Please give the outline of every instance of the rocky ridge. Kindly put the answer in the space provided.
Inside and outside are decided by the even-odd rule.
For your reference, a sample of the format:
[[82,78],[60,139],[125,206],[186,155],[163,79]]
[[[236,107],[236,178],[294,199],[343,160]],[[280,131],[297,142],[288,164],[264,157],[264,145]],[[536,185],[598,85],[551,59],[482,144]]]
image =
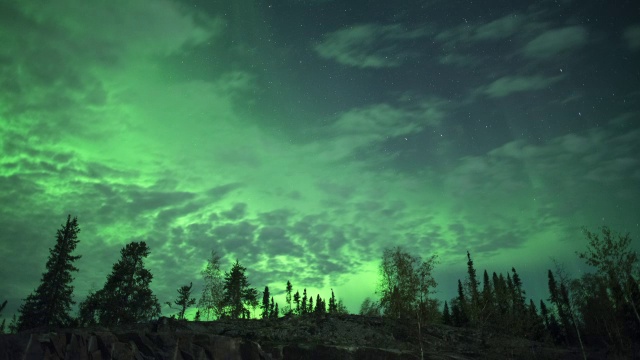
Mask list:
[[408,319],[400,320],[352,315],[325,316],[314,317],[285,317],[277,319],[255,320],[223,320],[208,322],[191,322],[162,318],[152,323],[128,325],[110,329],[99,327],[76,329],[37,329],[17,334],[0,336],[0,359],[200,359],[284,359],[336,359],[340,360],[361,359],[421,359],[421,352],[424,359],[580,359],[582,354],[576,349],[559,349],[540,343],[500,335],[484,336],[478,331],[438,325],[422,326],[419,338],[417,324]]

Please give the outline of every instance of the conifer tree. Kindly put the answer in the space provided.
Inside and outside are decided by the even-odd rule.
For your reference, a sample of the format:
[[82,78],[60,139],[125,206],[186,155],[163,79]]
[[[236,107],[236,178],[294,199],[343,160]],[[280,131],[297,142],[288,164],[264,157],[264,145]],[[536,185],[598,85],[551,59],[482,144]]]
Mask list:
[[271,297],[271,300],[268,313],[268,318],[273,318],[275,314],[275,304],[274,299],[275,298]]
[[[4,334],[5,333],[5,329],[6,319],[3,319],[1,324],[0,325],[0,334]],[[3,311],[7,304],[7,300],[5,300],[0,307],[0,316],[2,312]]]
[[512,302],[515,309],[518,309],[518,311],[522,311],[524,309],[525,301],[525,292],[522,288],[522,282],[516,270],[512,266],[513,280],[513,298]]
[[314,313],[318,315],[327,313],[326,312],[326,306],[324,300],[320,297],[319,293],[316,298]]
[[544,335],[544,323],[542,317],[538,315],[536,307],[532,299],[531,298],[527,311],[527,315],[525,325],[525,330],[524,334],[526,338],[533,340],[539,341],[543,339]]
[[12,319],[8,326],[9,332],[9,333],[14,334],[15,334],[19,331],[18,324],[18,319],[15,313],[14,313],[12,317]]
[[492,278],[495,296],[494,308],[496,309],[496,319],[495,324],[502,328],[506,328],[508,325],[508,311],[509,311],[507,283],[502,274],[498,276],[494,271]]
[[548,273],[548,286],[550,295],[549,300],[555,307],[560,321],[561,327],[561,331],[562,335],[568,343],[572,343],[571,333],[572,335],[569,316],[566,310],[565,304],[563,304],[561,295],[560,294],[560,290],[556,282],[553,272],[549,268]]
[[479,301],[479,289],[478,291],[479,284],[474,266],[469,252],[467,250],[467,259],[468,257],[467,268],[468,276],[467,285],[469,296],[470,296],[467,309],[471,321],[476,324],[478,323],[479,309],[480,306]]
[[131,242],[121,249],[121,259],[113,266],[112,273],[108,275],[107,280],[103,288],[96,292],[90,293],[86,300],[80,304],[81,323],[93,323],[97,322],[102,325],[109,326],[150,320],[160,315],[160,305],[150,288],[153,276],[144,266],[144,259],[149,255],[150,251],[145,242]]
[[492,288],[488,273],[485,269],[484,271],[483,278],[483,287],[481,295],[481,304],[479,314],[479,318],[484,326],[487,322],[495,322],[496,313],[495,306],[494,292]]
[[444,306],[442,320],[443,324],[448,325],[452,325],[452,321],[450,312],[449,307],[447,301],[445,301]]
[[[185,285],[178,289],[178,298],[173,302],[177,305],[179,309],[178,320],[185,320],[185,313],[187,309],[191,306],[195,304],[196,299],[191,297],[192,281],[189,286]],[[170,307],[172,307],[172,305],[169,301],[165,303]]]
[[452,310],[453,324],[458,327],[467,326],[469,321],[467,313],[467,302],[462,283],[459,279],[458,281],[458,296],[452,304]]
[[276,319],[279,318],[279,306],[277,302],[275,305],[274,311],[272,317]]
[[78,243],[77,235],[80,231],[76,216],[72,219],[69,214],[67,220],[56,233],[56,245],[50,249],[50,254],[46,264],[46,271],[42,275],[40,284],[33,293],[29,295],[19,309],[20,315],[17,322],[18,330],[24,330],[40,326],[69,326],[72,320],[69,313],[74,302],[72,298],[73,288],[71,284],[74,279],[72,273],[79,270],[72,264],[82,256],[72,254]]
[[263,293],[262,303],[261,307],[262,311],[261,317],[264,319],[269,318],[270,311],[269,300],[271,296],[269,292],[269,290],[268,286],[265,286]]
[[298,290],[296,292],[293,297],[295,305],[295,312],[297,315],[301,315],[301,298]]
[[313,296],[309,296],[308,301],[307,314],[312,314],[313,312],[314,307],[313,304]]
[[331,297],[329,301],[329,308],[328,310],[330,314],[332,314],[336,313],[337,309],[337,307],[335,295],[333,289],[331,289]]
[[257,302],[257,290],[250,288],[250,284],[245,274],[246,268],[240,264],[237,259],[230,272],[225,272],[224,291],[224,305],[228,308],[229,316],[234,319],[243,318],[248,318],[247,314],[249,311],[245,306],[245,304],[253,304]]
[[300,306],[300,315],[301,313],[303,315],[307,313],[307,296],[306,287],[303,291],[303,295]]
[[291,313],[293,311],[292,304],[292,285],[290,281],[287,281],[286,290],[286,295],[285,300],[287,304],[287,313]]

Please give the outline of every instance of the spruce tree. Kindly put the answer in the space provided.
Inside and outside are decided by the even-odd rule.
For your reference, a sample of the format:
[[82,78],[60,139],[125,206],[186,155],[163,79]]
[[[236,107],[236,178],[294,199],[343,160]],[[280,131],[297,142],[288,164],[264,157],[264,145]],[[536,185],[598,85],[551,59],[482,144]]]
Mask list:
[[262,311],[261,317],[264,319],[269,318],[269,314],[270,310],[269,305],[270,294],[268,286],[265,286],[263,293],[262,303],[261,307]]
[[335,295],[333,289],[331,289],[331,297],[329,301],[329,308],[328,310],[330,314],[333,314],[337,312],[337,307]]
[[314,313],[318,315],[325,314],[326,312],[326,306],[324,300],[320,297],[319,293],[316,298]]
[[313,312],[314,307],[313,302],[313,296],[309,296],[308,303],[307,312],[305,313],[310,314],[314,313]]
[[455,326],[461,327],[468,325],[469,319],[467,312],[467,301],[464,292],[463,286],[460,280],[458,280],[458,296],[454,302],[452,311],[453,311],[454,322]]
[[121,249],[121,258],[113,267],[112,272],[108,275],[106,283],[102,289],[89,295],[80,305],[81,322],[88,323],[97,322],[102,325],[111,326],[150,320],[160,315],[160,305],[149,286],[154,276],[144,266],[144,259],[149,255],[150,251],[145,242],[131,242]]
[[306,287],[303,291],[303,295],[300,306],[300,315],[301,313],[303,315],[307,313],[307,296]]
[[470,297],[467,308],[470,319],[472,322],[477,324],[478,320],[479,310],[479,289],[478,291],[479,284],[474,266],[469,252],[467,250],[467,256],[468,260],[467,265],[468,278],[467,282],[468,292]]
[[480,309],[479,316],[483,324],[485,324],[488,322],[495,323],[496,319],[496,315],[494,293],[488,273],[485,269],[484,271],[483,278],[483,287],[481,295],[481,305]]
[[256,297],[257,293],[254,289],[250,288],[250,284],[245,274],[246,268],[241,265],[237,259],[230,272],[225,272],[224,289],[224,294],[223,301],[225,305],[229,310],[229,316],[234,319],[243,318],[248,318],[247,314],[249,310],[245,307],[245,303],[250,304],[254,303],[257,301]]
[[54,326],[58,327],[69,326],[72,320],[69,314],[71,307],[75,302],[72,298],[73,288],[71,284],[74,279],[71,273],[79,271],[73,264],[81,256],[72,254],[78,243],[77,235],[80,231],[76,216],[72,219],[69,214],[67,220],[56,233],[56,245],[50,249],[50,254],[46,266],[46,271],[42,275],[41,282],[37,289],[25,299],[25,303],[20,306],[19,310],[20,314],[17,323],[18,330],[24,330],[40,326]]
[[295,305],[295,313],[298,315],[302,314],[301,313],[301,298],[298,290],[296,292],[293,297],[293,298]]
[[450,312],[449,307],[447,301],[445,301],[444,306],[442,320],[443,324],[448,325],[452,325],[452,321]]
[[269,318],[274,318],[275,310],[275,304],[274,299],[275,298],[271,297],[271,300],[269,308],[268,317]]
[[275,307],[272,317],[276,319],[279,318],[279,306],[277,302],[275,305]]
[[[4,334],[5,332],[6,319],[3,319],[1,324],[0,325],[0,334]],[[7,300],[5,300],[0,307],[0,317],[2,312],[3,311],[7,304]]]

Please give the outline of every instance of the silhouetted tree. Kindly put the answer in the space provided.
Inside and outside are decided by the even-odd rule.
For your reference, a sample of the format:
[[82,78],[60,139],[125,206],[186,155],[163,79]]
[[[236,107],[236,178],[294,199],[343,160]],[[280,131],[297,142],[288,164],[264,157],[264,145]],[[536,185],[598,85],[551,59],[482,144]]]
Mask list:
[[350,313],[349,312],[346,306],[342,300],[343,299],[338,299],[336,307],[336,314],[342,315],[346,315]]
[[326,306],[325,301],[321,298],[319,294],[318,294],[316,298],[316,300],[314,312],[317,315],[325,314],[326,312]]
[[[359,314],[365,316],[380,316],[381,312],[380,305],[374,300],[368,297],[366,297],[363,301],[360,307]],[[337,309],[337,304],[336,307]]]
[[314,307],[313,302],[313,296],[309,296],[308,300],[308,304],[306,313],[308,314],[312,314],[313,312]]
[[[5,329],[6,319],[3,319],[1,324],[0,325],[0,334],[4,334],[5,333]],[[5,300],[0,307],[0,317],[2,313],[7,304],[7,300]]]
[[452,325],[452,321],[450,312],[449,307],[447,301],[445,301],[444,306],[442,319],[442,323],[446,325]]
[[[185,285],[178,289],[178,296],[176,300],[174,300],[175,306],[176,304],[179,308],[178,320],[185,320],[185,313],[188,307],[192,306],[196,303],[196,299],[191,297],[192,282],[190,285]],[[170,307],[172,307],[172,305],[169,301],[165,303]]]
[[532,299],[530,299],[530,302],[527,308],[527,315],[525,319],[524,334],[525,337],[531,340],[539,341],[543,340],[545,332],[543,331],[545,330],[544,323],[542,317],[538,315],[536,307]]
[[495,324],[495,317],[496,315],[494,293],[488,273],[485,269],[484,271],[483,278],[483,287],[480,299],[480,305],[478,315],[478,317],[483,327],[488,323],[493,321]]
[[287,304],[287,313],[291,313],[293,311],[292,304],[292,285],[290,281],[287,281],[286,289],[286,293],[285,300]]
[[417,312],[419,319],[423,317],[420,310],[432,291],[437,285],[432,275],[433,268],[437,260],[435,255],[424,261],[418,256],[413,256],[400,248],[400,247],[385,249],[380,267],[380,277],[378,285],[378,291],[381,296],[380,301],[381,306],[386,316],[398,318],[402,316],[414,317]]
[[[258,308],[260,304],[258,298],[259,295],[257,289],[253,288],[249,288],[246,293],[245,300],[245,304],[250,307],[252,308],[254,315],[257,307]],[[244,318],[251,318],[251,312],[247,309],[244,314]]]
[[336,313],[337,307],[337,305],[335,295],[333,289],[331,289],[331,296],[329,300],[329,306],[328,311],[331,315],[332,314]]
[[574,312],[568,289],[568,282],[562,268],[556,263],[556,272],[559,276],[560,280],[559,285],[555,280],[553,273],[549,269],[548,274],[548,282],[550,294],[550,299],[555,305],[561,320],[564,333],[568,342],[572,342],[574,338],[574,334],[576,336],[582,351],[583,358],[586,360],[586,356],[580,330],[578,325],[578,321]]
[[270,310],[269,301],[271,297],[268,286],[265,286],[263,293],[262,303],[261,307],[262,311],[261,318],[265,319],[269,318]]
[[304,288],[303,293],[303,295],[300,306],[300,314],[303,315],[307,313],[307,308],[308,310],[307,303],[307,295],[306,288]]
[[237,259],[230,272],[225,272],[224,291],[224,303],[228,310],[228,314],[232,319],[243,318],[248,318],[249,311],[245,306],[245,304],[253,304],[257,302],[257,291],[250,288],[250,284],[245,274],[246,268],[241,265]]
[[494,272],[492,276],[492,280],[494,291],[494,308],[496,312],[495,321],[492,322],[499,328],[507,328],[509,325],[509,293],[507,283],[503,275],[503,274],[498,275]]
[[467,306],[467,313],[472,323],[477,325],[479,322],[480,302],[479,289],[479,283],[477,279],[476,271],[473,264],[469,251],[467,251],[467,259],[468,257],[467,268],[468,278],[466,283],[467,287],[467,292],[469,295]]
[[272,296],[270,300],[271,300],[268,313],[268,318],[273,318],[275,313],[275,304],[274,299]]
[[591,232],[583,227],[583,232],[589,241],[586,252],[577,252],[579,258],[584,259],[587,264],[596,268],[600,274],[608,278],[609,287],[611,291],[618,287],[622,299],[631,310],[636,322],[640,325],[640,316],[637,303],[633,301],[633,293],[632,284],[627,278],[638,271],[638,256],[635,250],[630,247],[631,239],[628,233],[624,235],[612,233],[608,227],[604,226],[600,228],[602,237],[596,233]]
[[57,232],[55,246],[50,250],[50,254],[46,264],[46,271],[42,275],[40,284],[33,293],[29,295],[19,309],[18,330],[24,330],[40,326],[69,326],[72,320],[69,314],[71,307],[76,302],[72,300],[73,287],[71,284],[74,279],[71,274],[79,270],[72,264],[82,256],[72,254],[78,243],[77,235],[80,231],[76,217],[72,218],[68,215],[67,221]]
[[455,307],[454,316],[454,324],[457,326],[467,326],[470,320],[468,316],[467,307],[468,309],[468,303],[465,295],[463,286],[461,281],[458,279],[458,296],[453,306]]
[[279,318],[279,314],[280,314],[279,310],[279,306],[277,302],[275,305],[274,311],[272,317],[276,319]]
[[295,313],[298,315],[302,314],[301,313],[301,298],[298,290],[296,292],[293,297],[294,301],[295,305],[296,303],[295,309]]
[[194,321],[197,322],[201,320],[201,314],[199,308],[196,312],[196,313],[194,317]]
[[102,325],[109,326],[150,320],[160,315],[160,305],[150,288],[153,276],[144,266],[144,259],[149,255],[150,251],[145,242],[131,242],[121,249],[121,258],[113,267],[112,272],[108,275],[107,280],[103,288],[96,292],[90,293],[86,300],[80,304],[81,323],[92,323],[97,322]]
[[214,251],[212,251],[210,259],[208,261],[205,269],[201,271],[204,283],[202,294],[197,305],[199,309],[203,310],[204,316],[207,320],[214,318],[220,318],[224,313],[224,305],[223,301],[224,291],[224,279],[220,264],[220,256]]

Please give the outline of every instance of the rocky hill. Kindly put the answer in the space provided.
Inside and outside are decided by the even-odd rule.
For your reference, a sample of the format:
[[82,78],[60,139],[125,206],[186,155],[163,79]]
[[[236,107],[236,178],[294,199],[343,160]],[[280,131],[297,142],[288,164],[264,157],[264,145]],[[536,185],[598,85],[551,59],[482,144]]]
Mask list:
[[[540,343],[499,335],[482,336],[478,331],[431,324],[421,328],[419,338],[417,324],[409,320],[399,320],[351,315],[337,316],[303,317],[288,317],[264,320],[224,320],[209,322],[189,322],[163,318],[149,324],[138,324],[109,329],[98,327],[78,329],[39,329],[18,334],[0,336],[0,359],[226,359],[389,359],[421,359],[443,359],[582,359],[579,349],[561,349]],[[604,358],[604,354],[591,353],[590,358]]]

